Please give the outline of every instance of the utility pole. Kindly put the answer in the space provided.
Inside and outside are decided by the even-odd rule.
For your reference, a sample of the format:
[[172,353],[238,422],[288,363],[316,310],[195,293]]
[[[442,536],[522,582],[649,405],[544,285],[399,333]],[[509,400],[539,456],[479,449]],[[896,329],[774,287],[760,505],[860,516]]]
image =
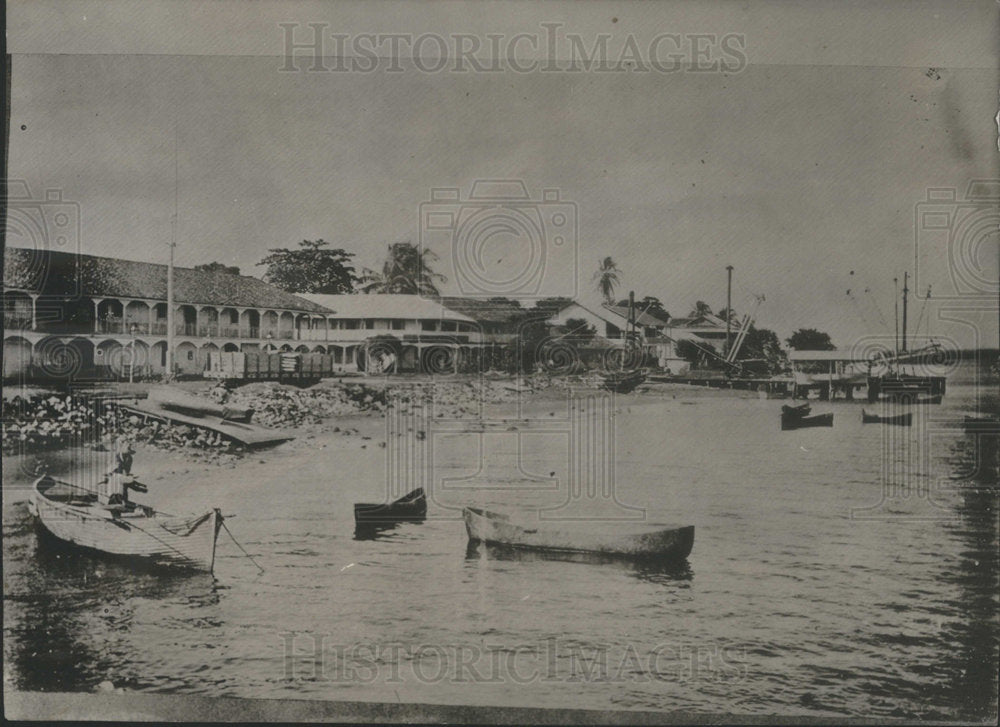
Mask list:
[[726,338],[725,353],[727,358],[731,347],[731,342],[730,338],[731,334],[731,295],[732,277],[733,265],[727,265],[727,295],[726,318]]
[[171,236],[168,268],[167,273],[167,360],[166,381],[172,380],[175,371],[174,348],[174,258],[176,243],[176,234],[178,210],[178,173],[177,150],[177,132],[175,123],[174,136],[174,159],[175,163],[174,196],[174,210],[171,220]]
[[907,353],[907,299],[909,290],[908,287],[908,272],[904,272],[903,300],[902,317],[902,352]]

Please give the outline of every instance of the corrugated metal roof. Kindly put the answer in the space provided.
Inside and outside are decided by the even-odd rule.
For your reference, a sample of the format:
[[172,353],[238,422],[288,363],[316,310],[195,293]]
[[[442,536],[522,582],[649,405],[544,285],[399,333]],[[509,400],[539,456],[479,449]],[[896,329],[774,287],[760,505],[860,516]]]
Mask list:
[[799,351],[793,350],[788,353],[788,357],[790,361],[833,361],[856,362],[868,362],[871,353],[865,354],[841,350],[803,350]]
[[302,298],[333,311],[337,318],[418,319],[457,321],[475,323],[473,318],[445,307],[439,301],[418,295],[388,294],[344,294],[336,295],[314,294],[303,294]]
[[[80,294],[93,297],[113,297],[167,300],[167,265],[163,264],[63,252],[7,247],[4,251],[4,285],[50,295]],[[253,277],[174,266],[174,301],[180,303],[290,310],[323,314],[328,311],[321,306]]]

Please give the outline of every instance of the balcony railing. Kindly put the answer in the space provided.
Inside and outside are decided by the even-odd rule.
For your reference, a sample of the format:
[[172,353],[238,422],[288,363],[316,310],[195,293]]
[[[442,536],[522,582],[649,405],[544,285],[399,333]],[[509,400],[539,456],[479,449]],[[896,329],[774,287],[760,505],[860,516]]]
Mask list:
[[19,329],[23,330],[32,328],[32,320],[30,316],[25,317],[23,316],[4,314],[4,326],[8,329]]
[[166,335],[168,331],[168,324],[164,321],[159,321],[151,324],[151,333],[155,335]]
[[197,335],[197,324],[182,323],[175,326],[175,333],[178,335],[193,336]]
[[100,319],[97,326],[98,332],[105,333],[124,333],[124,328],[123,321],[120,319]]
[[257,327],[246,327],[239,330],[239,337],[244,338],[256,339],[262,337],[260,329]]

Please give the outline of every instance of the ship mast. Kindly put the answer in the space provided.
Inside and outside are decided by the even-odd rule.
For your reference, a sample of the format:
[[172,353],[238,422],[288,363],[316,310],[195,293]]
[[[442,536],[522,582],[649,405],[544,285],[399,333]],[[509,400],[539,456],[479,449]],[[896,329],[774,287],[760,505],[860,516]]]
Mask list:
[[904,272],[904,278],[903,295],[902,299],[903,303],[902,310],[902,352],[907,353],[907,298],[909,290],[908,287],[908,272]]

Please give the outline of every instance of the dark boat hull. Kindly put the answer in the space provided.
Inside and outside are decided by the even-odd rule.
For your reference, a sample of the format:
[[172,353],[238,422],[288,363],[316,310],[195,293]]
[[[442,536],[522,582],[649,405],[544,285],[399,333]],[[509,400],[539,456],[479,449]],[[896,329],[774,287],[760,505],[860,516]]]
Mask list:
[[884,416],[875,414],[870,414],[862,409],[862,423],[878,423],[890,425],[907,426],[912,426],[913,414],[908,413],[897,415]]
[[781,425],[782,430],[791,430],[803,428],[820,427],[833,427],[833,413],[829,413],[810,417],[792,417],[782,416]]
[[370,503],[355,503],[354,508],[355,521],[358,526],[377,526],[381,524],[391,524],[404,521],[414,521],[423,520],[426,516],[427,507],[425,493],[421,487],[401,498],[391,503],[374,504]]

